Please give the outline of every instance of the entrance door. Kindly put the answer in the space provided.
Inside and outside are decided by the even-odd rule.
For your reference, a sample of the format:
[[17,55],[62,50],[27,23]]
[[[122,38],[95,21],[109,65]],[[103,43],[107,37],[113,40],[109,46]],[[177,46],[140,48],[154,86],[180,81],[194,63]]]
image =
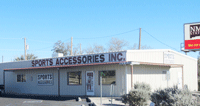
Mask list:
[[94,95],[94,71],[86,71],[86,91],[87,95]]
[[178,72],[178,88],[181,89],[182,89],[182,72]]

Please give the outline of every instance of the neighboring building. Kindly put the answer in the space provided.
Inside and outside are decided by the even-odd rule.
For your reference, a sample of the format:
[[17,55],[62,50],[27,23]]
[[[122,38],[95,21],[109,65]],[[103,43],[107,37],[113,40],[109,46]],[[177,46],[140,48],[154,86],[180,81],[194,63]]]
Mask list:
[[112,52],[93,54],[71,56],[51,58],[31,60],[25,61],[2,63],[0,65],[0,84],[5,84],[5,93],[10,94],[19,94],[42,95],[48,95],[71,96],[100,96],[100,74],[103,74],[102,82],[103,84],[103,96],[110,96],[110,84],[113,83],[114,85],[114,96],[120,96],[123,94],[128,93],[136,82],[143,82],[147,83],[151,85],[152,91],[160,88],[171,87],[176,84],[180,89],[186,84],[190,90],[197,91],[197,59],[187,56],[172,50],[164,50],[131,50]]

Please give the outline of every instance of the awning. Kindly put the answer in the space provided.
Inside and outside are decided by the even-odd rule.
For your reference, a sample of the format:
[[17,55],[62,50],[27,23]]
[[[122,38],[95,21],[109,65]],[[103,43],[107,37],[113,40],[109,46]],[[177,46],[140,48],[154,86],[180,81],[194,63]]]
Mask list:
[[63,68],[74,67],[89,66],[102,65],[106,65],[119,64],[124,65],[122,64],[131,65],[144,65],[159,66],[170,67],[174,68],[177,67],[181,67],[184,65],[180,64],[166,64],[160,63],[144,62],[140,62],[131,61],[127,62],[115,62],[99,63],[83,64],[67,65],[52,66],[36,67],[19,68],[14,68],[4,69],[4,71],[11,71],[22,70],[26,70],[39,69],[43,69],[58,68]]

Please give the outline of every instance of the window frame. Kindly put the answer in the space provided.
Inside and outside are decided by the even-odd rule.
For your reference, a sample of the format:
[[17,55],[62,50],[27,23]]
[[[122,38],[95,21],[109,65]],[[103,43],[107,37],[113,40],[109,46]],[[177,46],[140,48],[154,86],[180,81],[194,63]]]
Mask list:
[[[72,86],[81,86],[82,84],[83,79],[82,76],[82,71],[70,71],[68,72],[67,73],[67,85]],[[79,77],[80,77],[80,81],[79,84],[70,84],[69,81],[69,73],[77,73],[80,72],[81,73]]]
[[[26,82],[27,78],[26,79],[26,74],[17,74],[17,83],[21,83]],[[18,76],[20,75],[21,77],[19,82],[18,80]],[[25,77],[25,78],[24,79],[24,77]]]
[[[115,84],[113,85],[116,85],[116,70],[100,70],[102,71],[98,71],[98,77],[99,81],[98,79],[98,85],[100,85],[100,72],[104,71],[108,71],[106,72],[110,71],[114,71],[115,73]],[[103,83],[102,81],[102,85],[112,85],[110,84],[103,84]],[[102,78],[103,80],[103,77]]]

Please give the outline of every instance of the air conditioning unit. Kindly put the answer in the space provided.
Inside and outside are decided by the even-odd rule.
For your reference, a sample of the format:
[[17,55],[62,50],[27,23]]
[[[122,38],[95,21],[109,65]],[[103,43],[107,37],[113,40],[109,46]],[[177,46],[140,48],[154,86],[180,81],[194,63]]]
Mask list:
[[63,57],[63,53],[54,53],[53,52],[52,57]]

